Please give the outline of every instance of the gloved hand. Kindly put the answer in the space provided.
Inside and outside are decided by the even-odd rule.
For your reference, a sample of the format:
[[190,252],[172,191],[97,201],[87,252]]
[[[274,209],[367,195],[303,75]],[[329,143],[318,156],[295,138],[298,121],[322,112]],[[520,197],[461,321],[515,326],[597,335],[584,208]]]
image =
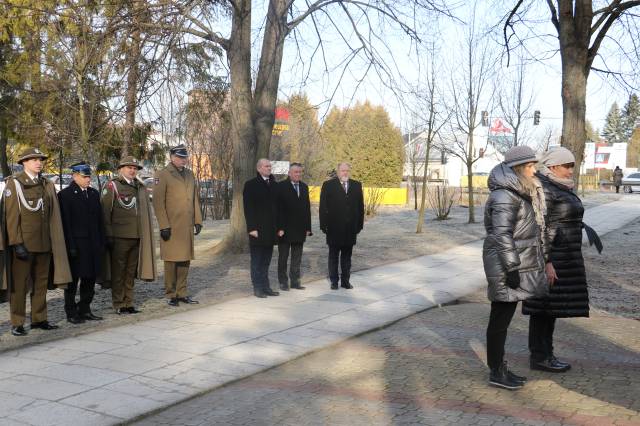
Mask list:
[[78,252],[77,249],[73,248],[69,248],[68,253],[68,254],[70,258],[74,258],[78,256]]
[[107,249],[112,250],[114,246],[114,238],[112,237],[107,237],[105,243]]
[[194,235],[198,235],[201,231],[203,227],[201,224],[195,224],[194,226],[195,228]]
[[167,241],[170,239],[171,235],[171,228],[167,228],[160,230],[160,235],[163,241]]
[[514,270],[516,271],[511,271],[507,272],[506,277],[506,285],[511,288],[513,289],[517,289],[519,287],[520,283],[520,275],[518,270]]
[[29,257],[29,253],[26,248],[23,244],[18,244],[14,246],[14,251],[17,258],[21,260],[28,260]]

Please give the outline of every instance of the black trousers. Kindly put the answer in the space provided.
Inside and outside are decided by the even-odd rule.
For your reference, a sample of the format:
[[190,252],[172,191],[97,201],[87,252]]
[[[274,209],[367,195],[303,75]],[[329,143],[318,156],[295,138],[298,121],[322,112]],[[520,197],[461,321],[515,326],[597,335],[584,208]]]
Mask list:
[[529,348],[532,360],[541,361],[550,358],[553,354],[553,335],[555,327],[556,318],[551,316],[541,315],[531,315],[529,322]]
[[[284,287],[288,286],[288,282],[294,287],[300,285],[300,276],[301,278],[300,268],[303,249],[303,243],[278,243],[278,278],[280,286]],[[287,278],[287,266],[289,255],[291,255],[291,259],[289,267],[289,282]]]
[[273,246],[266,246],[250,245],[251,269],[251,279],[254,290],[265,290],[270,288],[268,272],[272,257],[273,251]]
[[[91,311],[90,305],[94,297],[95,278],[80,278],[74,277],[73,282],[68,284],[67,288],[64,290],[65,306],[65,311],[68,318],[92,312]],[[80,296],[79,302],[76,303],[76,294],[79,286]]]
[[487,363],[490,369],[496,369],[501,366],[503,362],[505,349],[504,350],[507,335],[507,331],[516,309],[518,302],[491,302],[491,308],[490,317],[486,332],[487,346]]
[[345,285],[349,283],[351,266],[351,260],[353,245],[347,246],[329,246],[329,256],[328,261],[329,277],[332,284],[337,284],[339,279],[338,272],[338,262],[340,263],[341,275],[340,274],[341,284]]

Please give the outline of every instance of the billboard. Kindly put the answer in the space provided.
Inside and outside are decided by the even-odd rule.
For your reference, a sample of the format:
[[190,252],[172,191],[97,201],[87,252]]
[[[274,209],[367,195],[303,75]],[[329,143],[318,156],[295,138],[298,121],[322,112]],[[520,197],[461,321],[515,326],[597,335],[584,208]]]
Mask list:
[[599,144],[590,142],[585,144],[585,154],[584,163],[586,169],[606,169],[613,170],[617,166],[625,167],[626,163],[627,143]]
[[500,146],[504,147],[512,146],[514,137],[512,128],[508,126],[503,118],[494,118],[489,129],[488,142],[493,144],[495,146]]

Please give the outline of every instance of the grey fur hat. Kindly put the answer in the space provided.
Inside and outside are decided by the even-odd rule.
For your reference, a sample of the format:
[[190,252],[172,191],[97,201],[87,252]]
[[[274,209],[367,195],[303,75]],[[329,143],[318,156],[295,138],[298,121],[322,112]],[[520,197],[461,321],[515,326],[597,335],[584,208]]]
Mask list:
[[513,167],[519,165],[538,161],[535,151],[531,148],[524,145],[513,147],[506,152],[504,158],[504,163],[509,167]]

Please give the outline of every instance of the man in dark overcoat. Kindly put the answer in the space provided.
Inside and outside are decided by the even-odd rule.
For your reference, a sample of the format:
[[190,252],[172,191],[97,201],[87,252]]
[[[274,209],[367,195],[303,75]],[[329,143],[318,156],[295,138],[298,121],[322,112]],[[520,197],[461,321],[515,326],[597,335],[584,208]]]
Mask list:
[[[300,283],[300,267],[304,243],[307,236],[312,235],[311,228],[311,219],[309,193],[308,186],[301,179],[303,172],[303,166],[299,163],[291,163],[287,179],[279,183],[277,199],[278,211],[277,219],[278,239],[278,277],[281,290],[289,291],[289,282],[292,288],[301,290],[305,288]],[[289,255],[291,255],[289,277],[287,277],[287,266]]]
[[[99,191],[91,187],[91,167],[84,162],[71,165],[73,181],[69,186],[58,193],[66,244],[72,275],[72,281],[64,291],[67,321],[74,324],[82,323],[86,320],[101,320],[102,318],[93,314],[90,305],[93,299],[96,277],[100,275],[103,255],[106,242],[103,217]],[[80,301],[76,303],[76,293],[79,287]]]
[[341,287],[348,289],[354,288],[349,282],[350,276],[352,250],[356,242],[357,234],[363,229],[364,219],[364,201],[361,183],[349,178],[351,167],[348,163],[340,163],[337,168],[337,176],[323,183],[321,191],[319,212],[320,228],[326,235],[326,240],[329,247],[329,257],[328,262],[329,276],[331,283],[331,289],[337,290],[339,278],[338,273],[338,260],[341,268],[340,283]]
[[251,278],[255,296],[261,298],[268,296],[279,296],[278,292],[271,289],[269,284],[268,271],[273,252],[273,247],[276,242],[276,226],[277,208],[276,204],[277,184],[274,177],[271,173],[271,162],[267,159],[260,159],[257,163],[257,176],[245,183],[243,193],[243,202],[246,225],[249,238],[251,262]]

